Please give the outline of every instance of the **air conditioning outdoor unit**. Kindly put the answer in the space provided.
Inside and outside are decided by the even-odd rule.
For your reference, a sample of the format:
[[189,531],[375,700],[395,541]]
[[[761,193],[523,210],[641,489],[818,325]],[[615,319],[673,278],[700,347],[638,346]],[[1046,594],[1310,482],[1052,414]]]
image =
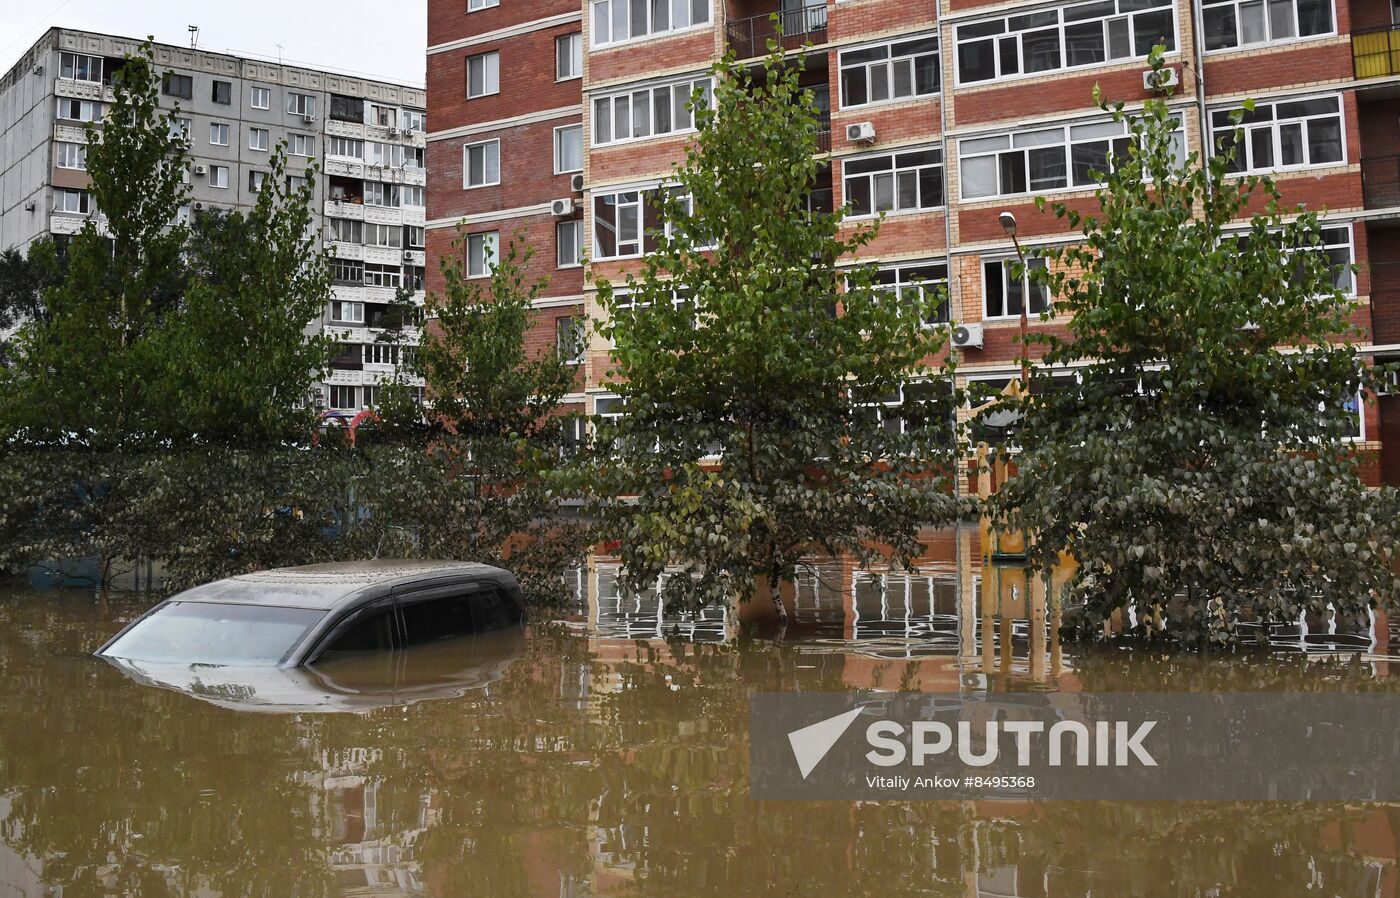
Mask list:
[[866,143],[874,141],[876,136],[875,128],[872,122],[861,122],[848,125],[846,128],[846,134],[848,141]]
[[973,348],[982,349],[984,340],[984,329],[981,323],[968,323],[953,326],[951,333],[953,345],[960,348]]
[[551,207],[551,211],[554,216],[559,217],[563,217],[571,215],[575,210],[575,201],[571,198],[552,200]]
[[584,176],[581,174],[574,174],[571,178],[571,190],[577,193],[581,193],[584,188]]
[[36,206],[35,202],[31,201],[25,204],[24,210],[28,212],[33,212],[36,210]]
[[1168,67],[1158,70],[1147,70],[1142,73],[1143,89],[1149,91],[1162,90],[1178,86],[1179,82],[1179,77],[1177,69]]
[[390,137],[397,136],[398,132],[398,128],[391,126],[387,126],[387,132]]
[[404,250],[403,257],[404,261],[413,261],[415,257],[414,258],[414,253],[410,250]]
[[308,113],[303,116],[305,123],[313,123],[317,121],[317,116],[312,113]]
[[207,173],[207,167],[202,164],[196,164],[193,168],[193,175],[202,176]]
[[412,129],[403,129],[403,136],[406,138],[411,138],[415,136],[416,132]]

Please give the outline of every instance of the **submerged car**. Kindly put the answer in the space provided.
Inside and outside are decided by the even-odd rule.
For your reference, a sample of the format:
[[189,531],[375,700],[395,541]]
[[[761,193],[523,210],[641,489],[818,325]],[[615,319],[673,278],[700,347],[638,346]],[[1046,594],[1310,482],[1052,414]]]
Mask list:
[[509,572],[479,563],[383,560],[306,566],[241,575],[190,589],[166,600],[123,629],[96,653],[104,658],[147,665],[214,665],[299,668],[519,626],[524,614],[519,585]]

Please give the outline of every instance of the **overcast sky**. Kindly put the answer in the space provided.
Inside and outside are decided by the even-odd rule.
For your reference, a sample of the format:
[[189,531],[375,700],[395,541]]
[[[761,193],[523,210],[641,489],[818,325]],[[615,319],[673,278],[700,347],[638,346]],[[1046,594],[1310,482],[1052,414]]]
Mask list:
[[158,42],[188,46],[188,25],[200,26],[198,46],[206,50],[281,58],[285,62],[421,85],[424,77],[426,36],[426,0],[216,0],[199,3],[181,0],[0,0],[0,74],[4,74],[50,25],[141,38],[152,34]]

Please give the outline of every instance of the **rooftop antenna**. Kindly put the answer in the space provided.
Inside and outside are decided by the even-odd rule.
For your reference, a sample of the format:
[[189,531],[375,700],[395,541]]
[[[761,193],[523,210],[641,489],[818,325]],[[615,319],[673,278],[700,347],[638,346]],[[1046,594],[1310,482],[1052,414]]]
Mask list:
[[200,29],[199,26],[193,25],[188,25],[187,29],[190,35],[190,48],[194,50],[197,46],[198,37]]
[[279,43],[275,45],[278,51],[278,62],[280,66],[282,63],[282,57],[283,45]]

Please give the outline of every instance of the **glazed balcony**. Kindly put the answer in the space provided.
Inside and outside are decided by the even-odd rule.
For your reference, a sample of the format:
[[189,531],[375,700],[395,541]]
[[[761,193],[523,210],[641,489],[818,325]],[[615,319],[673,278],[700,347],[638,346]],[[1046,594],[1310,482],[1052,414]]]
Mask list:
[[824,5],[785,10],[771,10],[762,14],[729,20],[726,27],[728,45],[741,60],[767,55],[769,41],[777,39],[781,29],[781,46],[787,50],[795,50],[806,44],[826,43],[828,12]]

